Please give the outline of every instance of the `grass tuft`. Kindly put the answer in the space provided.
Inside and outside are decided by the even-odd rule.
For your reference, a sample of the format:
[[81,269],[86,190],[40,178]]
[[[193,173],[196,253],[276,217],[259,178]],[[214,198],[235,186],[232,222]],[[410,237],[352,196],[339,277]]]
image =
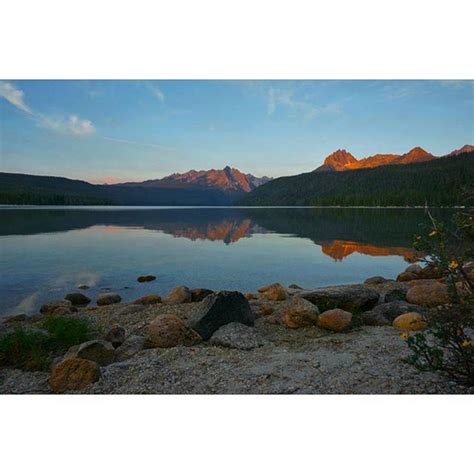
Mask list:
[[91,324],[86,321],[71,317],[63,316],[48,317],[40,324],[39,328],[32,328],[26,329],[17,325],[12,331],[0,337],[0,367],[10,367],[33,371],[38,370],[47,370],[53,357],[73,346],[89,340],[92,336]]

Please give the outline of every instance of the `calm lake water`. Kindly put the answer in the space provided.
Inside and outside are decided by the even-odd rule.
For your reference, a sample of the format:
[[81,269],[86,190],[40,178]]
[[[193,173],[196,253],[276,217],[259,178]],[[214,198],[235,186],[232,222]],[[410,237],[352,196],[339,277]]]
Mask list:
[[[414,234],[420,231],[420,222],[427,222],[423,210],[409,209],[237,208],[39,207],[10,208],[0,207],[0,315],[36,311],[44,301],[61,298],[84,283],[92,287],[84,292],[93,298],[102,290],[117,291],[126,302],[148,293],[164,294],[177,285],[215,289],[234,289],[242,291],[255,291],[260,286],[277,281],[287,285],[293,283],[308,287],[360,282],[376,274],[392,279],[416,257],[411,245]],[[135,278],[144,274],[156,275],[156,281],[140,284]]]

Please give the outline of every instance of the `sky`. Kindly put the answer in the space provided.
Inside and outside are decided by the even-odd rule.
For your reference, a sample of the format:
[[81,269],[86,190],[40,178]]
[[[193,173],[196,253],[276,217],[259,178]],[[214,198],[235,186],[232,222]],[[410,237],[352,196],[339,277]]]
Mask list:
[[443,155],[466,144],[474,144],[474,81],[184,81],[28,81],[2,80],[0,84],[0,171],[6,172],[61,176],[97,183],[111,183],[159,178],[175,172],[185,172],[191,169],[222,169],[226,164],[257,176],[286,176],[310,171],[321,165],[326,156],[338,149],[346,149],[358,159],[378,153],[405,153],[417,145],[436,155]]

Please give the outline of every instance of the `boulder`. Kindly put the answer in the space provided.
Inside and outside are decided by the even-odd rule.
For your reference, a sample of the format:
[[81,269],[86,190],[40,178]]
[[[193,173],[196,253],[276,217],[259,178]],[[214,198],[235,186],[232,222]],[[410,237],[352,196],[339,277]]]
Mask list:
[[60,308],[68,308],[72,311],[72,306],[73,306],[71,302],[67,300],[58,300],[56,301],[55,301],[43,304],[40,309],[40,313],[45,314],[53,314],[56,309]]
[[415,263],[410,265],[405,269],[405,272],[410,273],[414,273],[416,274],[421,272],[422,271],[422,267],[418,264]]
[[259,288],[258,292],[262,293],[268,300],[275,301],[279,301],[284,300],[288,298],[288,293],[286,289],[279,283],[274,283],[267,286]]
[[318,308],[307,300],[299,297],[292,297],[284,306],[281,310],[283,324],[290,328],[298,328],[310,326],[317,324],[318,320],[319,312]]
[[202,288],[193,288],[195,289],[191,289],[191,301],[194,302],[201,302],[204,298],[213,293],[213,291],[208,289]]
[[147,333],[146,346],[156,348],[167,348],[181,345],[190,346],[199,343],[201,339],[200,335],[188,326],[179,318],[172,314],[161,314],[154,319],[147,327]]
[[115,349],[121,345],[125,341],[126,337],[126,333],[125,329],[121,326],[117,325],[114,325],[109,329],[104,338],[106,342],[107,341],[110,342]]
[[250,350],[260,346],[264,345],[264,341],[259,337],[255,331],[255,329],[237,322],[233,322],[220,327],[210,338],[210,343],[220,346],[243,350]]
[[417,273],[411,272],[401,272],[397,277],[397,281],[400,282],[407,282],[413,280],[415,280],[419,278]]
[[83,284],[80,285],[76,288],[83,290],[87,290],[91,287],[90,286]]
[[139,304],[144,305],[148,305],[160,303],[162,302],[162,300],[160,296],[156,294],[151,294],[139,298],[132,303],[136,305]]
[[364,281],[364,284],[375,284],[375,285],[384,283],[387,281],[384,277],[380,276],[375,276],[369,278]]
[[114,362],[115,354],[114,348],[110,342],[102,340],[91,340],[70,348],[64,357],[64,359],[77,358],[90,360],[95,362],[101,366],[105,366]]
[[27,314],[22,313],[20,314],[8,316],[0,320],[1,324],[13,324],[18,323],[25,322],[29,320],[29,318]]
[[443,271],[433,265],[428,265],[420,270],[417,274],[420,279],[438,279],[443,277]]
[[288,286],[288,288],[293,289],[300,290],[304,289],[302,287],[294,283]]
[[408,282],[407,285],[410,288],[414,286],[423,285],[428,285],[433,284],[439,282],[437,279],[419,279],[417,280],[413,280]]
[[409,303],[425,306],[429,306],[431,307],[446,304],[450,302],[447,285],[439,282],[435,282],[424,285],[416,285],[409,289],[407,293],[406,298]]
[[192,301],[192,295],[190,289],[185,286],[179,286],[172,289],[168,295],[164,298],[163,302],[167,304],[177,304],[188,303]]
[[254,326],[255,317],[248,302],[242,293],[235,291],[220,291],[207,296],[192,313],[190,321],[190,325],[195,331],[199,333],[204,340],[208,340],[216,330],[223,326],[232,322],[238,322],[250,326]]
[[132,357],[139,352],[146,348],[146,338],[142,336],[135,335],[131,335],[116,349],[115,354],[115,358],[116,362],[121,362],[128,359]]
[[145,282],[149,282],[155,280],[156,280],[156,276],[152,275],[142,275],[137,278],[137,281],[141,283]]
[[395,288],[391,290],[390,290],[385,294],[384,301],[385,303],[389,303],[395,301],[406,301],[406,295],[408,290],[405,288]]
[[409,330],[418,331],[423,330],[427,328],[427,323],[425,318],[420,314],[416,312],[410,312],[401,315],[394,319],[393,323],[393,327],[397,329],[404,330]]
[[266,316],[272,314],[274,311],[274,307],[269,304],[262,304],[258,307],[258,311],[261,315]]
[[328,310],[324,312],[319,315],[318,324],[320,328],[336,332],[340,332],[346,330],[351,326],[352,320],[352,313],[337,308],[336,309]]
[[396,300],[391,302],[385,303],[377,306],[372,309],[361,314],[361,319],[364,325],[373,326],[378,326],[391,325],[394,319],[398,316],[405,313],[417,311],[424,311],[422,307],[408,303],[409,302]]
[[72,307],[58,306],[51,314],[54,316],[64,316],[72,314],[76,311],[77,311],[76,308]]
[[86,305],[90,303],[91,301],[92,300],[85,295],[81,293],[68,293],[64,298],[64,299],[69,301],[74,305]]
[[255,294],[251,293],[246,293],[244,294],[245,298],[249,301],[258,299],[257,298],[257,296]]
[[101,306],[114,304],[118,303],[123,299],[118,294],[110,292],[106,292],[108,293],[102,293],[98,295],[97,300],[97,305]]
[[317,306],[320,311],[325,311],[329,309],[339,308],[351,312],[357,312],[370,310],[376,305],[379,300],[380,296],[378,292],[362,285],[352,285],[350,286],[344,286],[330,287],[312,290],[307,290],[300,293],[299,296],[309,301]]
[[100,368],[98,364],[90,360],[74,358],[64,360],[55,366],[52,371],[49,380],[50,388],[56,393],[63,393],[69,391],[81,390],[100,379]]

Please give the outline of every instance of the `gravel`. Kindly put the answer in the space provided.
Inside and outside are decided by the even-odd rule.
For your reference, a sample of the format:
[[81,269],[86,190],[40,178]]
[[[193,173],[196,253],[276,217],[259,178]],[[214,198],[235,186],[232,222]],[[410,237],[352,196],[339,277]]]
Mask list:
[[[212,341],[204,342],[196,346],[141,350],[130,358],[101,368],[102,378],[80,393],[128,394],[139,393],[162,394],[388,394],[474,393],[472,389],[458,385],[435,373],[421,373],[403,361],[409,352],[397,329],[390,327],[359,327],[347,332],[335,334],[315,327],[292,329],[270,323],[267,315],[256,320],[252,337],[259,341],[265,341],[264,345],[254,344],[249,348],[216,346]],[[95,325],[98,332],[103,334],[115,323],[125,328],[127,337],[143,336],[146,325],[159,314],[173,313],[187,322],[198,302],[176,305],[157,304],[146,306],[139,313],[122,310],[127,305],[119,304],[98,308],[88,308],[73,316],[87,319]],[[10,369],[0,369],[0,393],[49,393],[47,382],[49,374],[44,372],[26,372]],[[381,293],[390,290],[400,283],[370,286]],[[261,296],[256,302],[252,302],[252,309],[267,301]],[[277,308],[285,302],[272,304]]]

